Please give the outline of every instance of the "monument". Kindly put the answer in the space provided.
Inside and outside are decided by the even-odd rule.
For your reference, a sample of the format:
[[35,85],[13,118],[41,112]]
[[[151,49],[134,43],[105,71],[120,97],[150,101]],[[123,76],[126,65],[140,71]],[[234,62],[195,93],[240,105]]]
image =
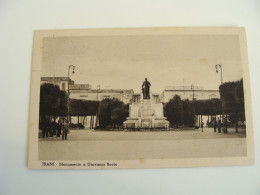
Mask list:
[[143,99],[150,99],[150,89],[151,85],[149,81],[148,81],[146,77],[145,80],[142,85],[142,87]]
[[150,90],[151,84],[147,79],[146,77],[145,80],[142,85],[142,93],[138,94],[134,94],[129,107],[129,116],[122,126],[127,129],[168,129],[169,127],[169,123],[166,119],[163,114],[163,105],[160,101],[159,96],[158,94],[152,94]]

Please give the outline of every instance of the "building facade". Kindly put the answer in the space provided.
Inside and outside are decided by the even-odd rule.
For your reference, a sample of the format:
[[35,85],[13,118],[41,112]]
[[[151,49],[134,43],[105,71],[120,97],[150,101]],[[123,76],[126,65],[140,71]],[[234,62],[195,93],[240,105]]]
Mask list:
[[68,89],[68,84],[69,84],[71,88],[71,85],[74,85],[74,81],[67,77],[41,77],[41,84],[47,83],[51,83],[52,84],[57,85],[59,86],[61,90],[67,91]]
[[189,86],[169,86],[165,88],[160,97],[161,102],[166,103],[176,95],[178,95],[182,98],[180,99],[187,99],[192,100],[194,99],[199,100],[203,100],[215,98],[220,98],[219,90],[206,90],[202,87],[198,86],[191,87]]
[[134,93],[135,92],[131,89],[94,89],[78,88],[77,86],[73,85],[72,85],[70,89],[70,98],[73,99],[79,99],[96,101],[100,101],[107,98],[111,99],[114,98],[118,99],[123,102],[125,103],[129,103],[131,98]]
[[96,88],[98,89],[92,89],[92,86],[89,84],[75,84],[73,80],[69,79],[68,83],[68,77],[41,77],[41,84],[48,83],[54,84],[59,86],[61,90],[68,91],[68,85],[69,83],[70,98],[71,99],[78,99],[94,101],[100,101],[106,98],[116,98],[125,103],[130,103],[131,98],[134,93],[133,89],[102,89]]

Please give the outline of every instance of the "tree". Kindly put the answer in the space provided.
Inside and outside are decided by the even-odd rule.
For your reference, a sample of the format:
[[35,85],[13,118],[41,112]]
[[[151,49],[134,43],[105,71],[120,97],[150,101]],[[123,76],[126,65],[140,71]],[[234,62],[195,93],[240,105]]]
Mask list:
[[221,99],[215,98],[210,100],[211,102],[211,110],[210,115],[220,115],[222,112],[222,103]]
[[98,101],[93,101],[77,99],[71,99],[70,102],[70,115],[75,116],[92,116],[97,114],[98,107],[99,103]]
[[78,99],[71,99],[70,102],[70,116],[78,116],[78,124],[79,122],[79,118],[80,116],[84,116],[83,123],[82,125],[84,126],[84,121],[86,116],[91,116],[91,122],[90,127],[93,128],[94,128],[94,117],[97,113],[99,102],[100,101],[93,101]]
[[219,99],[210,99],[208,100],[198,100],[194,102],[195,107],[195,111],[197,115],[217,115],[222,113],[222,111],[221,106],[222,108],[221,100]]
[[178,127],[183,121],[183,105],[180,96],[176,95],[167,103],[166,102],[165,108],[165,112],[167,119],[172,125],[176,125]]
[[101,101],[98,108],[98,112],[99,124],[100,128],[106,128],[110,126],[118,125],[122,125],[128,115],[129,115],[128,110],[128,105],[127,105],[115,98],[111,99],[106,98]]
[[63,114],[67,112],[67,107],[68,97],[66,93],[66,92],[60,90],[59,86],[47,83],[42,85],[41,84],[40,93],[40,115],[43,116],[49,115],[52,116],[57,116]]
[[194,103],[191,100],[190,102],[187,98],[187,100],[183,100],[182,102],[183,106],[183,124],[188,126],[189,127],[194,127],[195,111]]
[[238,121],[241,120],[245,120],[245,113],[244,98],[243,83],[243,79],[241,79],[241,80],[233,82],[228,82],[224,83],[219,87],[220,95],[222,102],[222,109],[225,114],[229,114],[229,117],[233,123],[235,123],[236,128],[236,132],[238,132]]
[[100,128],[106,128],[110,123],[111,109],[110,100],[108,99],[104,99],[100,102],[99,106],[98,111],[99,124]]
[[88,114],[89,116],[93,116],[97,115],[100,102],[101,101],[86,101],[85,104],[86,102],[86,106],[88,110]]
[[68,97],[66,93],[66,92],[60,90],[59,86],[47,83],[40,86],[40,96],[39,115],[39,128],[42,128],[49,121],[51,117],[55,118],[58,116],[63,115],[67,115],[64,113],[67,113]]
[[240,112],[244,112],[244,98],[243,83],[243,79],[241,79],[241,80],[233,82],[228,82],[223,84],[219,86],[221,101],[222,99],[222,108],[224,113],[231,113]]
[[113,126],[117,126],[117,125],[121,126],[128,116],[129,114],[129,105],[127,104],[123,104],[121,105],[116,107],[112,109],[111,114],[111,123]]
[[221,104],[221,100],[219,99],[199,100],[195,100],[191,101],[187,100],[182,100],[181,101],[180,96],[175,95],[168,103],[164,104],[164,113],[167,118],[172,125],[177,125],[182,124],[191,127],[193,127],[195,122],[195,115],[215,115],[220,114],[222,113]]
[[62,90],[60,90],[59,95],[59,116],[66,116],[68,112],[68,96],[67,92],[66,92]]
[[90,128],[92,128],[93,130],[94,126],[94,116],[96,116],[96,124],[97,126],[98,117],[98,113],[99,103],[101,102],[97,101],[88,101],[87,104],[88,112],[88,116],[91,116],[90,124]]
[[87,108],[84,103],[86,102],[84,100],[74,99],[70,99],[70,116],[83,116],[87,115],[88,111]]

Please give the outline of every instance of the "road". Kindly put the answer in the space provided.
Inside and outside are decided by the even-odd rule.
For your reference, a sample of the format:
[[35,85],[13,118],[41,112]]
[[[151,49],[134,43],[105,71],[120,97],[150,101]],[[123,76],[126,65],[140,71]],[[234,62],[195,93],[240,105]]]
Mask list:
[[57,137],[39,138],[39,160],[116,160],[144,159],[179,158],[189,158],[212,157],[226,157],[245,156],[247,152],[246,143],[246,134],[245,129],[239,129],[239,133],[235,133],[235,129],[229,129],[229,134],[219,133],[215,133],[212,128],[204,128],[203,132],[200,130],[185,130],[163,131],[105,131],[83,130],[71,130],[67,141]]

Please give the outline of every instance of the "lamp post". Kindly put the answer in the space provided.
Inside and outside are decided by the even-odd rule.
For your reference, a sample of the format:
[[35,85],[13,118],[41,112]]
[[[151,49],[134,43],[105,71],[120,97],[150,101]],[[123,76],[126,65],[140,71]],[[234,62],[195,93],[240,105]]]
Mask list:
[[222,70],[222,65],[218,64],[216,66],[215,64],[216,72],[217,74],[218,72],[218,67],[220,69],[221,73],[221,84],[223,84]]
[[98,100],[98,96],[100,88],[100,85],[97,85],[97,102]]
[[[216,72],[217,74],[218,72],[218,67],[221,71],[221,86],[223,83],[222,70],[222,65],[218,64],[216,66],[215,64]],[[220,116],[220,121],[222,117],[223,117],[224,113],[222,110],[222,114]]]
[[193,92],[193,100],[195,100],[194,95],[194,86],[195,85],[191,84],[191,89]]
[[[97,102],[99,100],[98,96],[100,88],[100,85],[97,85]],[[95,127],[99,126],[98,125],[98,113],[96,113],[96,118]],[[94,125],[94,115],[93,117],[93,127]]]
[[194,122],[194,125],[196,125],[197,117],[195,113],[195,104],[194,106],[195,102],[194,99],[195,101],[194,94],[194,86],[195,85],[191,84],[191,89],[193,92],[193,100],[192,98],[193,102],[193,108],[194,120],[193,118]]
[[68,75],[67,79],[68,85],[68,118],[69,124],[71,124],[70,117],[70,96],[69,98],[70,94],[70,80],[69,82],[70,78],[70,71],[72,68],[72,74],[76,73],[75,72],[74,69],[75,71],[75,66],[73,65],[69,65],[68,68]]

